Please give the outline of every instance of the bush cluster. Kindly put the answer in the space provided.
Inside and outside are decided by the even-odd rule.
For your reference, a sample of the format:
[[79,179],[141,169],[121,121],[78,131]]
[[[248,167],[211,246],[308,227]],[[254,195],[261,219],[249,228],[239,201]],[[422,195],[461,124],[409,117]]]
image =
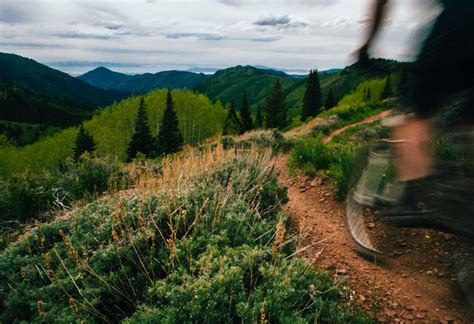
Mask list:
[[128,186],[128,179],[126,171],[118,163],[99,159],[85,154],[77,163],[70,159],[66,161],[58,171],[54,172],[44,171],[40,173],[32,173],[28,172],[18,175],[13,175],[6,179],[0,180],[0,221],[7,221],[14,220],[22,222],[39,218],[47,211],[62,209],[69,207],[75,202],[79,200],[91,201],[98,195],[112,188],[123,188]]
[[341,199],[344,199],[348,191],[356,156],[356,151],[354,145],[328,144],[322,144],[318,139],[310,138],[296,142],[290,156],[289,161],[290,167],[300,169],[308,175],[313,177],[319,170],[334,179],[336,186],[336,196]]
[[258,133],[244,140],[236,140],[231,136],[223,136],[221,139],[221,143],[224,147],[226,149],[234,148],[247,149],[251,148],[253,144],[262,149],[271,148],[274,154],[281,152],[286,152],[290,151],[293,145],[293,141],[284,137],[283,133],[276,129],[275,130]]
[[[207,160],[215,164],[209,165],[195,157],[188,161],[176,160],[168,169],[165,162],[160,185],[150,191],[139,190],[98,200],[50,223],[38,223],[32,230],[6,249],[0,257],[0,322],[26,321],[69,322],[121,321],[151,323],[287,322],[362,322],[367,320],[364,316],[340,304],[341,292],[331,281],[328,273],[317,273],[302,261],[288,257],[296,250],[288,220],[279,207],[287,201],[285,189],[278,186],[276,174],[268,167],[269,155],[259,155],[222,153],[218,151]],[[176,168],[194,167],[198,162],[201,166],[200,171],[187,174],[181,169],[173,175]],[[218,154],[224,155],[223,161],[217,164]]]

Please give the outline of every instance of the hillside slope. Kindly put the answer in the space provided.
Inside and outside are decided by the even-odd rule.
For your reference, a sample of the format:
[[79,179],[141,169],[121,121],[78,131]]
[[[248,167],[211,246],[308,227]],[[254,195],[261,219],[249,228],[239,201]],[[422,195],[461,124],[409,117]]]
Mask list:
[[233,101],[239,109],[244,92],[246,91],[251,109],[255,111],[258,105],[262,103],[269,92],[276,79],[280,79],[284,93],[289,94],[305,84],[305,79],[291,77],[283,72],[264,69],[260,69],[250,66],[238,66],[218,71],[197,87],[197,90],[205,94],[213,100],[219,100],[224,104]]
[[[257,107],[265,105],[265,99],[276,79],[280,79],[283,91],[286,96],[286,104],[289,109],[289,115],[294,116],[298,115],[300,111],[307,80],[307,77],[297,77],[288,75],[283,72],[264,69],[260,69],[250,66],[239,66],[218,71],[197,87],[197,90],[205,94],[213,100],[220,100],[224,105],[233,100],[239,110],[244,91],[247,92],[248,99],[252,111],[256,111]],[[337,98],[341,98],[345,95],[353,91],[362,82],[376,78],[384,77],[388,74],[398,72],[405,64],[390,60],[378,59],[372,59],[369,65],[363,66],[356,64],[347,67],[341,70],[337,69],[332,70],[328,73],[323,71],[319,74],[323,96],[324,100],[330,88]]]
[[200,73],[195,73],[183,71],[164,71],[153,74],[149,73],[134,75],[128,75],[112,71],[104,67],[99,67],[80,76],[78,78],[92,85],[105,89],[111,89],[135,93],[145,93],[158,88],[183,89],[190,89],[195,87],[200,83],[207,79],[207,75]]
[[[102,157],[116,158],[121,161],[125,160],[127,147],[134,133],[135,121],[139,105],[140,97],[131,97],[101,110],[94,115],[92,119],[84,122],[84,127],[93,137],[97,144],[97,156]],[[0,177],[23,172],[27,170],[34,172],[44,169],[54,169],[68,157],[72,156],[73,143],[77,133],[77,128],[68,128],[31,145],[19,147],[0,146]],[[224,108],[219,104],[212,104],[208,98],[203,95],[186,90],[173,90],[172,94],[175,108],[179,122],[179,128],[186,144],[195,145],[208,138],[222,131],[222,125],[226,115]],[[150,129],[153,136],[158,134],[166,104],[166,90],[155,90],[144,97]]]
[[65,73],[50,68],[31,59],[12,54],[0,53],[0,119],[14,121],[46,124],[58,126],[64,126],[76,123],[86,118],[99,107],[108,105],[117,100],[124,99],[128,95],[122,92],[99,89],[92,86]]

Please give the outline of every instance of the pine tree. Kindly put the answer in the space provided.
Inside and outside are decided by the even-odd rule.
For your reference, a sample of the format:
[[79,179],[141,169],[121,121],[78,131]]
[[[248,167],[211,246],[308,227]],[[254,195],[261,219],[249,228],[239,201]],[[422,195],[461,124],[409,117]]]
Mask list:
[[309,74],[308,79],[306,90],[304,94],[303,101],[303,107],[302,111],[301,120],[304,121],[309,117],[315,117],[320,111],[322,103],[322,96],[319,78],[318,71],[316,70],[311,70]]
[[155,150],[155,142],[153,137],[151,134],[148,122],[148,118],[146,114],[144,99],[143,96],[140,100],[139,107],[135,124],[135,132],[128,147],[127,152],[127,161],[131,161],[136,157],[138,153],[141,153],[148,157],[154,156]]
[[383,90],[380,96],[380,100],[385,100],[383,99],[391,98],[392,96],[392,95],[391,76],[390,73],[386,79],[385,85]]
[[241,133],[251,130],[255,127],[254,126],[250,112],[246,93],[245,91],[244,94],[241,108],[240,112],[240,116],[242,121]]
[[229,110],[226,118],[224,122],[223,133],[223,135],[235,135],[239,134],[242,128],[241,122],[235,110],[234,103],[231,101]]
[[82,124],[80,125],[79,131],[74,143],[74,160],[78,161],[80,157],[83,153],[87,152],[92,153],[96,148],[96,144],[93,138],[84,128]]
[[263,123],[264,123],[263,117],[261,109],[261,108],[260,104],[257,109],[257,111],[255,121],[255,125],[258,129],[259,128],[263,127]]
[[328,109],[332,108],[337,105],[337,101],[333,93],[332,88],[330,88],[326,98],[325,104],[325,108]]
[[287,113],[285,105],[285,97],[282,92],[281,85],[279,79],[276,80],[270,93],[266,99],[265,111],[266,119],[266,128],[284,128],[287,124]]
[[166,104],[166,109],[165,109],[157,139],[158,149],[158,155],[164,155],[169,154],[177,152],[181,150],[184,142],[183,137],[179,129],[179,125],[177,115],[174,106],[171,90],[168,89]]

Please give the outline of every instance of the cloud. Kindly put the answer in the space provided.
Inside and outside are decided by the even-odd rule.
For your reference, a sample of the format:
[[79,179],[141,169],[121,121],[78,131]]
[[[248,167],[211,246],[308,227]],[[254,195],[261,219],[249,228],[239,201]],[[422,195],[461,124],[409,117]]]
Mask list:
[[15,48],[31,48],[35,49],[44,48],[61,48],[65,47],[63,45],[53,44],[48,44],[33,42],[0,42],[0,46],[4,47]]
[[178,32],[174,33],[170,33],[166,34],[166,38],[172,39],[191,38],[195,38],[199,40],[205,40],[210,41],[221,40],[225,38],[224,36],[218,34],[210,33],[189,32]]
[[95,67],[99,66],[110,67],[141,67],[142,65],[141,64],[124,62],[126,63],[118,62],[96,61],[55,61],[51,62],[47,62],[46,64],[53,67],[59,68],[82,67]]
[[61,33],[57,33],[52,35],[59,38],[72,39],[98,39],[103,40],[117,38],[117,35],[99,34],[86,33],[74,32],[65,32]]
[[[339,0],[292,0],[291,3],[292,6],[314,7],[315,6],[328,6],[333,5],[339,2]],[[255,6],[255,0],[216,0],[217,2],[225,5],[234,6]],[[288,5],[289,1],[287,0],[265,0],[263,1],[259,1],[260,4],[267,4],[272,6],[279,5]]]
[[272,28],[281,30],[284,29],[290,29],[295,28],[300,29],[304,29],[310,26],[310,22],[305,19],[291,16],[287,15],[279,16],[274,16],[270,15],[270,16],[261,17],[254,21],[253,25],[257,26],[262,27]]
[[126,26],[123,22],[115,21],[116,22],[112,21],[111,22],[107,22],[97,23],[97,26],[100,26],[110,30],[118,30],[123,28]]
[[273,16],[269,16],[267,17],[263,17],[254,22],[255,25],[262,26],[271,26],[286,25],[290,23],[290,18],[287,16],[283,16],[277,17]]
[[29,21],[31,17],[30,13],[27,7],[22,7],[21,2],[17,3],[8,3],[2,0],[0,3],[0,22],[12,24],[21,23],[25,23]]
[[274,42],[279,40],[283,37],[277,36],[256,36],[258,37],[253,37],[249,39],[250,41],[257,42]]
[[241,0],[218,0],[216,1],[225,5],[235,6],[239,6],[243,4],[245,2]]

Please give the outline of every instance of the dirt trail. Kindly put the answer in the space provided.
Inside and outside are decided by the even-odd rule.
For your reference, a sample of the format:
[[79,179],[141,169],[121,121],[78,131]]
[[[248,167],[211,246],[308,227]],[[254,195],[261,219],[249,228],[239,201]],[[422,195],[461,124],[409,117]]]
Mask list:
[[359,125],[371,123],[382,119],[392,114],[393,113],[393,109],[389,110],[387,110],[380,113],[376,115],[366,118],[361,121],[336,130],[332,132],[327,136],[323,139],[322,143],[325,144],[331,141],[333,137],[334,137],[341,134],[347,130],[348,129],[355,127]]
[[379,319],[385,321],[450,322],[474,322],[474,314],[468,314],[468,310],[461,301],[462,297],[456,286],[455,273],[452,268],[455,258],[456,245],[461,244],[458,238],[437,232],[424,230],[396,230],[398,247],[388,264],[381,266],[372,263],[359,256],[353,247],[351,238],[346,229],[344,219],[344,204],[335,199],[333,186],[317,178],[311,179],[301,176],[292,177],[287,173],[287,156],[279,156],[276,162],[276,169],[280,172],[280,183],[288,187],[289,203],[285,206],[287,213],[297,222],[300,232],[298,249],[307,248],[298,255],[308,260],[315,268],[329,270],[337,280],[343,279],[343,285],[352,292],[350,302],[363,308],[373,315],[373,297],[374,279],[376,290],[375,296]]
[[[342,133],[346,130],[353,127],[363,124],[371,123],[377,121],[386,117],[392,113],[394,109],[390,109],[382,112],[378,114],[364,119],[358,122],[336,130],[327,136],[323,141],[325,143],[329,142],[333,137]],[[285,136],[290,137],[296,137],[305,136],[311,134],[314,128],[321,124],[326,119],[319,118],[315,118],[300,126],[290,130],[284,133]]]
[[[383,265],[376,265],[362,258],[355,250],[344,220],[344,204],[336,200],[333,185],[318,178],[310,178],[300,175],[292,177],[288,172],[287,156],[281,155],[276,159],[275,166],[280,175],[280,183],[288,188],[289,203],[285,207],[287,212],[297,224],[300,232],[298,249],[303,250],[298,254],[318,269],[327,270],[351,292],[348,302],[366,309],[369,314],[374,314],[374,298],[379,319],[384,322],[411,322],[474,323],[474,313],[465,306],[456,282],[456,266],[460,258],[474,258],[474,247],[459,238],[435,231],[407,229],[392,229],[388,231],[375,221],[371,225],[371,231],[383,236],[387,242],[387,251],[391,251],[387,263]],[[387,116],[392,111],[387,111],[331,133],[325,140],[326,143],[345,130],[360,124],[373,122]]]

